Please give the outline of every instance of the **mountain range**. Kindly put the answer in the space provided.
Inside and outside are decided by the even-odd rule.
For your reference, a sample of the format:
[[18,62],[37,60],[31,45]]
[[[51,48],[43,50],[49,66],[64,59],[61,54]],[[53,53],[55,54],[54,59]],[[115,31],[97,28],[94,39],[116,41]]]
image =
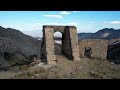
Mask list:
[[78,38],[81,39],[107,39],[108,40],[120,38],[120,29],[106,28],[105,28],[101,30],[96,31],[98,32],[92,33],[78,33]]

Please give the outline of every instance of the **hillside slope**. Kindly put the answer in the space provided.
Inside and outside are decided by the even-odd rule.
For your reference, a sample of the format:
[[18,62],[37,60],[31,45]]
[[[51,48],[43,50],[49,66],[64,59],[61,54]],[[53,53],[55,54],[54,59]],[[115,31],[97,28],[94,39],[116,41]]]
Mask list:
[[18,30],[13,29],[9,28],[6,28],[0,27],[0,69],[4,68],[5,67],[16,65],[28,63],[32,62],[31,61],[34,57],[39,58],[40,56],[40,48],[41,42],[38,40],[30,36],[24,34]]
[[[17,79],[120,79],[120,65],[118,65],[112,64],[106,61],[97,59],[93,59],[81,58],[81,60],[76,62],[75,61],[71,61],[66,58],[66,57],[59,55],[57,55],[57,64],[53,65],[45,65],[41,63],[37,64],[33,66],[27,66],[22,69],[19,73],[9,76],[8,78]],[[2,79],[2,76],[1,77]]]

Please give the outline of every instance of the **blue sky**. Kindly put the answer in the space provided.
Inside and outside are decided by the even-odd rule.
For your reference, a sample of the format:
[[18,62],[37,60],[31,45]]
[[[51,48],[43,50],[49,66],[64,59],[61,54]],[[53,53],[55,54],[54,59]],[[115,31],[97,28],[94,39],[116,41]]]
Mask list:
[[8,27],[17,29],[21,31],[26,34],[34,36],[42,36],[42,26],[46,24],[47,25],[73,25],[77,27],[77,31],[80,32],[95,32],[101,29],[106,28],[111,28],[120,29],[120,11],[0,11],[0,26],[2,26],[8,28]]

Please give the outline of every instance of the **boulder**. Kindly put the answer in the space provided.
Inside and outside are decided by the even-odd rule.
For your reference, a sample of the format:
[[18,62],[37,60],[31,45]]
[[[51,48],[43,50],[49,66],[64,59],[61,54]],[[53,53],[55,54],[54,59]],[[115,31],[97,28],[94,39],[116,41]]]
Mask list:
[[0,70],[7,70],[10,66],[8,62],[4,59],[5,58],[0,56]]

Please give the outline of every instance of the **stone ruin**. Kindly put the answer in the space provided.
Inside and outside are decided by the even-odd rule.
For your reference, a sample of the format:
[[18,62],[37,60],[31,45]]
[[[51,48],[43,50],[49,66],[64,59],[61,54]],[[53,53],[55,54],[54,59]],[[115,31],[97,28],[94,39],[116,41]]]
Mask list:
[[63,54],[68,58],[74,61],[78,61],[80,60],[79,53],[79,46],[78,41],[77,30],[75,26],[60,26],[48,25],[44,25],[43,28],[43,35],[41,49],[41,58],[45,60],[47,60],[48,63],[51,63],[56,61],[55,47],[54,42],[54,33],[58,31],[62,33],[62,49],[61,47],[62,51],[61,49],[62,54]]
[[44,25],[43,28],[43,35],[41,49],[41,59],[44,60],[46,61],[44,62],[51,63],[56,62],[55,44],[54,41],[54,33],[58,31],[62,33],[62,42],[61,53],[67,57],[67,58],[72,60],[75,61],[79,61],[81,57],[82,58],[86,57],[89,58],[97,58],[106,60],[107,58],[108,42],[108,40],[96,39],[89,39],[81,40],[78,42],[77,30],[75,26],[60,26],[48,25]]
[[108,40],[98,39],[84,39],[86,40],[81,40],[79,41],[79,45],[80,47],[79,48],[80,58],[88,57],[89,58],[95,58],[102,59],[106,60],[107,58],[108,44]]

